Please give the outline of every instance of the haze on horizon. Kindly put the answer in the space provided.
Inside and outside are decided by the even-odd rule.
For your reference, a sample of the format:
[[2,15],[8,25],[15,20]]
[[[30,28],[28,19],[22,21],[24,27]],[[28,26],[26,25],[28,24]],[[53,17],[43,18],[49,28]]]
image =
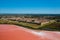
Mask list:
[[60,14],[60,0],[0,0],[0,13],[4,13],[2,14],[7,13],[23,13],[24,14],[29,13],[33,13],[34,14],[38,13],[47,14],[45,13],[50,14],[48,13],[54,14],[58,14],[56,13]]

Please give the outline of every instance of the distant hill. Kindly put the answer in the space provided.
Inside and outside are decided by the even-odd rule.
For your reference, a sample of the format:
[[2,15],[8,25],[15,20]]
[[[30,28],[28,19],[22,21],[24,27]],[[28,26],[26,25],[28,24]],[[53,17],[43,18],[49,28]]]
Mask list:
[[15,15],[22,16],[60,16],[60,14],[25,14],[19,13],[21,14],[14,13],[16,14],[12,14],[8,13],[10,14],[7,13],[5,14],[0,14],[0,16],[9,16],[7,15],[13,16],[17,16]]

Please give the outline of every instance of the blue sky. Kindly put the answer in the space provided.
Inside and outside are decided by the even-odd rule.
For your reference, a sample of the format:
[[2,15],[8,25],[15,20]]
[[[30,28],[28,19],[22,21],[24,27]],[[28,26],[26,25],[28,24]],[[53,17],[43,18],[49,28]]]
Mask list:
[[56,13],[60,13],[60,0],[0,0],[0,13],[49,13],[47,14],[51,13],[56,14]]

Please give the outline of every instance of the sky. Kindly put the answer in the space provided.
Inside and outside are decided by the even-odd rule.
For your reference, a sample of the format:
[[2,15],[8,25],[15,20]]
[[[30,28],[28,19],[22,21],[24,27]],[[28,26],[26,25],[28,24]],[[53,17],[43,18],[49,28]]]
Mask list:
[[39,13],[42,14],[40,13],[45,14],[58,14],[56,13],[60,14],[60,0],[0,0],[0,13],[25,13],[23,14],[28,13],[33,13],[34,14]]

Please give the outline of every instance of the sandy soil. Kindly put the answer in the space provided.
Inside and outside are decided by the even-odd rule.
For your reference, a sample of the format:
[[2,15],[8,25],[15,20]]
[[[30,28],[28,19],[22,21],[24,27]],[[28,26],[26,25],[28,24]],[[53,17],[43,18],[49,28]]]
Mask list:
[[0,40],[60,40],[60,32],[50,31],[42,31],[38,32],[33,30],[27,29],[19,26],[13,25],[1,24],[0,25]]

